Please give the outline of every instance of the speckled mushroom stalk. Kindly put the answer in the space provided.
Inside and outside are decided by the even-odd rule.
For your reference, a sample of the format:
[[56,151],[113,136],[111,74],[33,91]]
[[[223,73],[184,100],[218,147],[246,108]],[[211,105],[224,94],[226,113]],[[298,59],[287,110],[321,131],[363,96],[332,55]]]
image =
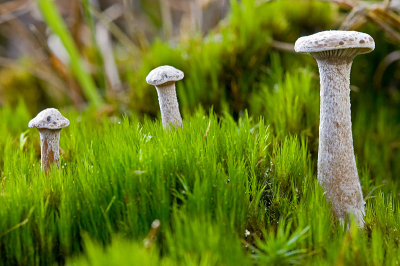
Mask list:
[[353,60],[356,55],[371,52],[375,46],[373,39],[367,34],[357,32],[335,31],[327,31],[300,38],[296,41],[295,48],[296,52],[309,53],[315,58],[318,64],[320,76],[320,116],[318,162],[318,179],[326,193],[327,200],[332,201],[332,207],[335,214],[342,223],[349,218],[349,214],[353,214],[362,228],[364,224],[364,201],[355,161],[353,144],[350,102],[350,72]]
[[146,78],[147,83],[155,86],[157,91],[158,97],[162,120],[163,126],[164,129],[169,128],[171,124],[175,126],[182,126],[182,119],[179,111],[179,107],[177,98],[176,93],[175,82],[182,79],[184,76],[183,72],[173,67],[169,66],[161,66],[151,71]]
[[41,168],[46,174],[51,169],[51,165],[55,164],[59,167],[60,158],[59,153],[59,144],[61,129],[69,125],[69,120],[62,116],[60,112],[54,108],[50,108],[42,111],[33,119],[29,123],[28,127],[36,127],[39,131],[41,143]]
[[61,129],[56,130],[44,129],[38,129],[40,135],[41,147],[41,169],[46,172],[50,169],[50,165],[56,163],[57,167],[59,167],[60,158],[59,153],[59,144]]
[[160,108],[163,123],[163,127],[165,128],[169,127],[170,123],[180,126],[182,125],[182,119],[179,110],[178,106],[178,102],[176,94],[175,83],[171,81],[167,83],[155,86],[157,91]]

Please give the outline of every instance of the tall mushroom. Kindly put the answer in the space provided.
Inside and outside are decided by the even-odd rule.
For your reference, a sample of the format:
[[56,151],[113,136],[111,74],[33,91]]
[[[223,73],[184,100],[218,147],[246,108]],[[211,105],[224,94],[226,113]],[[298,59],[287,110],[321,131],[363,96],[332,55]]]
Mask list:
[[326,193],[327,200],[332,201],[333,211],[342,223],[348,218],[350,213],[354,214],[361,228],[364,224],[364,202],[355,160],[351,125],[350,96],[350,73],[352,62],[355,56],[373,51],[375,47],[374,39],[368,34],[352,31],[327,31],[300,38],[295,42],[295,51],[301,53],[309,53],[317,60],[320,76],[320,116],[318,162],[318,179]]
[[159,103],[161,112],[163,127],[164,129],[169,128],[171,123],[175,126],[182,126],[182,119],[179,110],[175,86],[175,82],[181,80],[184,76],[183,72],[173,67],[169,66],[161,66],[154,69],[150,72],[146,78],[147,83],[155,86],[158,94]]
[[50,165],[55,162],[59,167],[60,156],[59,155],[59,145],[60,135],[61,129],[69,125],[69,120],[61,115],[61,114],[58,110],[53,108],[49,108],[42,111],[34,118],[30,121],[28,125],[30,128],[35,127],[37,128],[40,134],[41,146],[41,169],[47,173],[50,169]]

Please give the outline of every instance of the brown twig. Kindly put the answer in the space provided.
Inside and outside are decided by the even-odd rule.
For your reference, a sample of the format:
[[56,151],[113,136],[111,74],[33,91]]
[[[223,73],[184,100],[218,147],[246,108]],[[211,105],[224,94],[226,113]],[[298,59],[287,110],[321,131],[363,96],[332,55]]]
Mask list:
[[392,26],[398,29],[400,29],[400,18],[398,15],[391,11],[383,8],[379,6],[374,11],[378,17],[379,15],[379,17],[384,20]]
[[371,12],[367,14],[367,18],[373,22],[375,24],[389,35],[390,35],[392,39],[394,39],[400,46],[400,33],[395,30],[387,24],[382,20],[375,15],[375,14]]
[[294,44],[290,43],[282,42],[274,40],[271,41],[271,46],[276,49],[281,50],[287,52],[295,53],[294,46]]
[[94,17],[96,17],[109,31],[127,50],[130,54],[135,56],[135,55],[139,54],[139,49],[122,30],[111,20],[115,19],[113,18],[108,17],[106,12],[102,12],[96,8],[91,5],[90,7],[90,11],[93,12]]
[[[55,76],[50,74],[47,72],[42,70],[38,67],[34,67],[36,68],[24,68],[25,70],[34,76],[40,79],[45,81],[64,92],[68,91],[66,90],[64,82]],[[14,60],[6,58],[0,57],[0,66],[12,68],[16,68],[20,66],[14,61]],[[36,62],[36,65],[38,65],[38,62]]]
[[16,1],[21,5],[16,8],[8,5],[2,4],[0,8],[0,10],[5,10],[7,11],[2,11],[0,15],[0,24],[4,23],[15,18],[23,15],[31,11],[35,6],[33,2],[29,1]]
[[398,60],[400,60],[400,51],[398,50],[393,52],[392,52],[386,56],[385,57],[379,64],[375,72],[373,80],[373,86],[377,91],[381,86],[382,79],[385,71],[389,65]]
[[351,29],[353,25],[354,25],[358,22],[363,19],[365,20],[364,15],[365,17],[366,11],[365,7],[354,7],[343,22],[339,28],[339,30],[347,30]]
[[[359,22],[364,18],[368,20],[373,23],[386,33],[400,46],[400,33],[398,32],[400,29],[400,17],[394,12],[390,8],[390,1],[385,1],[380,3],[360,2],[357,6],[355,3],[345,0],[323,0],[321,1],[337,4],[341,8],[346,10],[351,11],[350,13],[340,27],[340,29],[346,30],[351,29],[355,29],[360,26],[364,24]],[[357,24],[357,27],[354,26]]]

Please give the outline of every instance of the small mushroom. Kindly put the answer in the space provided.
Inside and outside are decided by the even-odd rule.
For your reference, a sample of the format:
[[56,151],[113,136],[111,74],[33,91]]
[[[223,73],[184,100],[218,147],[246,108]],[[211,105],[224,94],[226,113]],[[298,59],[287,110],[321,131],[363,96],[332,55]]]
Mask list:
[[58,110],[53,108],[49,108],[42,111],[34,118],[30,121],[28,125],[30,128],[35,127],[37,128],[40,134],[41,146],[41,169],[47,173],[50,169],[50,165],[55,162],[59,167],[60,158],[59,153],[59,147],[60,133],[62,128],[67,127],[70,123],[68,119],[62,116]]
[[300,38],[295,42],[295,51],[301,53],[309,53],[317,60],[320,76],[320,116],[318,162],[318,179],[326,193],[327,200],[332,201],[332,209],[342,223],[348,218],[350,213],[354,214],[361,228],[364,224],[364,202],[355,160],[351,125],[350,94],[350,73],[352,62],[355,56],[373,51],[375,47],[374,39],[368,34],[352,31],[327,31]]
[[175,86],[175,82],[181,80],[184,76],[183,72],[171,66],[161,66],[154,69],[150,72],[146,78],[147,83],[155,86],[158,94],[159,103],[160,107],[163,126],[164,129],[169,128],[170,124],[177,126],[182,126],[182,119],[179,110]]

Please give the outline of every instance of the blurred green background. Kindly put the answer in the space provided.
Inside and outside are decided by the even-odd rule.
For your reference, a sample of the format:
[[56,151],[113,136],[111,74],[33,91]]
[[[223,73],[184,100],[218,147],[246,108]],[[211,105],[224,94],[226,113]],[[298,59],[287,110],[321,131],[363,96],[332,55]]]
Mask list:
[[351,76],[352,117],[355,151],[361,169],[370,169],[378,184],[396,179],[400,172],[400,96],[399,92],[400,66],[398,1],[369,2],[335,1],[275,1],[253,0],[234,1],[222,0],[73,0],[69,1],[31,0],[4,1],[0,5],[0,105],[13,109],[23,101],[32,115],[47,107],[84,110],[91,107],[100,115],[134,114],[140,117],[160,118],[156,89],[145,82],[146,75],[154,68],[161,65],[171,65],[185,72],[185,78],[177,84],[177,94],[183,118],[188,117],[201,105],[205,111],[212,107],[218,116],[227,112],[237,120],[247,109],[250,116],[263,116],[277,136],[301,135],[307,138],[311,155],[316,156],[318,142],[319,106],[319,78],[315,60],[311,56],[293,53],[293,45],[297,38],[324,30],[337,29],[355,30],[368,33],[375,39],[376,49],[371,53],[359,56],[354,61]]
[[[217,112],[227,111],[237,116],[247,108],[252,115],[265,115],[268,95],[266,90],[277,90],[275,85],[286,80],[285,75],[299,73],[306,68],[313,74],[312,88],[318,85],[318,76],[314,59],[309,56],[293,54],[292,44],[300,37],[320,31],[340,28],[367,32],[375,38],[377,48],[373,53],[356,58],[352,74],[354,104],[358,104],[359,94],[370,94],[372,106],[378,99],[396,103],[399,99],[398,90],[399,74],[396,50],[399,43],[397,29],[390,14],[397,18],[395,2],[391,2],[394,11],[386,10],[385,17],[376,22],[367,18],[374,3],[356,6],[351,10],[342,2],[331,3],[315,1],[274,1],[252,0],[237,1],[219,0],[73,0],[69,1],[31,0],[4,1],[0,6],[0,66],[0,104],[14,107],[21,97],[33,114],[49,106],[61,107],[70,106],[82,110],[91,104],[113,112],[131,112],[156,117],[159,113],[156,91],[144,81],[150,69],[166,64],[172,65],[185,72],[185,79],[177,84],[179,101],[183,113],[189,114],[201,104],[206,110],[213,105]],[[388,3],[381,2],[382,7]],[[381,30],[385,26],[388,31]]]

